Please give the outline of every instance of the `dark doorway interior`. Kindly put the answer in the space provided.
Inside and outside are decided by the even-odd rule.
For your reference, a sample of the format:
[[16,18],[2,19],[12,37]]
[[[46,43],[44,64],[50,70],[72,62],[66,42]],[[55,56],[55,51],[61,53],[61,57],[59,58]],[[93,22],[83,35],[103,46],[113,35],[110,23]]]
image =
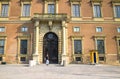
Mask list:
[[57,64],[58,62],[58,38],[56,34],[52,32],[50,32],[46,34],[45,35],[43,39],[43,63],[45,63],[46,57],[48,55],[49,60],[51,64]]

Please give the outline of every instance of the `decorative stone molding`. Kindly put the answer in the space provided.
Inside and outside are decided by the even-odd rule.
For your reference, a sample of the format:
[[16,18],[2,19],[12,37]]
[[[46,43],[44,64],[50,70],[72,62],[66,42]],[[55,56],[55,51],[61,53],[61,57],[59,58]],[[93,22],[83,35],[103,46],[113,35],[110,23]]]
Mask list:
[[83,0],[68,0],[71,2],[81,2]]
[[20,0],[20,2],[31,2],[33,0]]
[[83,39],[83,36],[70,36],[70,38],[75,39],[73,38],[78,38]]
[[112,0],[112,3],[120,3],[120,0]]
[[100,3],[104,0],[90,0],[90,2],[96,3]]
[[10,0],[0,0],[2,2],[8,2],[12,0]]
[[29,38],[30,36],[30,34],[18,34],[18,38]]
[[93,38],[96,39],[98,38],[99,40],[99,38],[104,39],[105,39],[106,36],[104,35],[94,35]]
[[52,30],[53,25],[52,21],[50,21],[48,22],[49,26],[49,30]]
[[31,20],[35,20],[46,21],[55,21],[53,20],[57,21],[61,21],[66,20],[67,22],[68,19],[67,14],[62,13],[54,14],[50,14],[46,13],[42,14],[38,13],[34,13],[33,19]]
[[51,2],[58,1],[60,0],[42,0],[44,1]]

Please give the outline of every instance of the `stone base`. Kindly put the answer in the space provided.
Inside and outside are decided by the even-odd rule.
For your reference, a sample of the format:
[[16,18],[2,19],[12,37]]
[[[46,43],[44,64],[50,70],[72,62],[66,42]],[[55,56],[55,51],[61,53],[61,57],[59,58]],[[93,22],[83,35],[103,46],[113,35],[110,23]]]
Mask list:
[[61,65],[64,66],[68,65],[67,64],[67,62],[66,55],[62,55]]
[[39,61],[39,55],[37,54],[33,54],[33,60],[34,60],[36,64],[34,65],[40,64]]

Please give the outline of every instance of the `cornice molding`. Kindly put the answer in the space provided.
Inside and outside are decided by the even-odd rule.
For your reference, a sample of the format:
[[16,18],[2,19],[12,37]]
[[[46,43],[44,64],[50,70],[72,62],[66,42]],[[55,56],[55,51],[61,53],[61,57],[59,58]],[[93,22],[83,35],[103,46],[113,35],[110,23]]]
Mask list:
[[32,21],[30,20],[25,21],[15,20],[9,20],[7,21],[0,21],[0,23],[9,23],[13,24],[22,23],[32,23]]
[[8,2],[12,0],[10,0],[0,0],[0,2]]
[[68,0],[71,2],[81,2],[83,0]]
[[89,1],[94,3],[95,2],[100,3],[104,0],[91,0]]
[[112,3],[120,3],[120,0],[112,0]]
[[58,1],[60,0],[42,0],[44,1],[51,2]]

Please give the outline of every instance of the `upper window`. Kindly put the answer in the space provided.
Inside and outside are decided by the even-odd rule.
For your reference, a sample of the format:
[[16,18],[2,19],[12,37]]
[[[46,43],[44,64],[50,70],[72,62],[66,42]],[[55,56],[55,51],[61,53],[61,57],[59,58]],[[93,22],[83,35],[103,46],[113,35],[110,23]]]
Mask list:
[[21,28],[21,32],[27,32],[28,31],[28,27],[25,26]]
[[4,54],[4,48],[5,40],[1,39],[0,40],[0,54]]
[[5,27],[0,27],[0,32],[5,32]]
[[120,18],[120,5],[115,5],[115,16],[116,18]]
[[96,32],[102,32],[102,27],[96,27]]
[[8,9],[9,5],[7,4],[2,4],[1,9],[1,17],[8,17]]
[[74,27],[73,31],[74,29],[74,32],[80,32],[80,27]]
[[95,4],[94,7],[94,17],[96,18],[100,18],[101,16],[101,6],[99,4]]
[[80,17],[80,5],[78,4],[73,4],[72,7],[72,16],[75,17]]
[[26,17],[30,16],[30,4],[23,4],[22,15],[22,16]]
[[53,4],[48,4],[48,13],[54,14],[55,12],[55,5]]

